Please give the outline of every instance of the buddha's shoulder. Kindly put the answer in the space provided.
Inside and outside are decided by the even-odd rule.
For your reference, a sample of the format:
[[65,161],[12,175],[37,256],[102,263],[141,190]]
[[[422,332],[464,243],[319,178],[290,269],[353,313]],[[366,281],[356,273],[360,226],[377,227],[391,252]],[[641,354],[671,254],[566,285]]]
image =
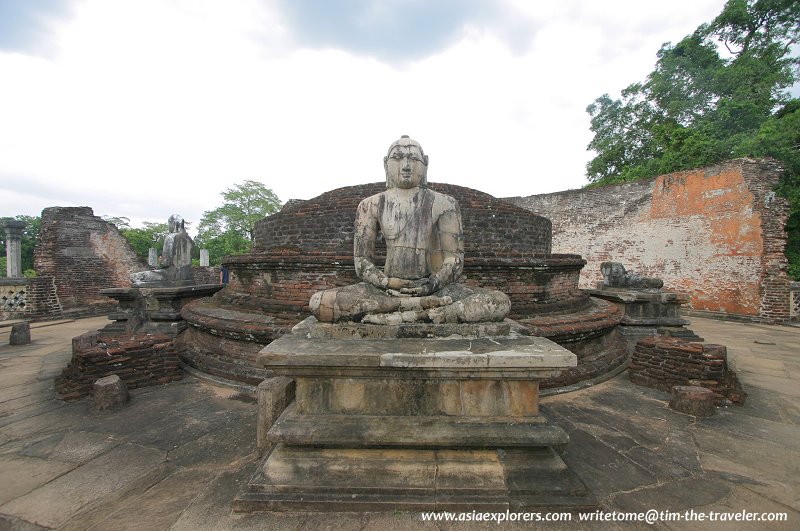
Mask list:
[[449,195],[432,190],[429,188],[425,188],[424,193],[429,195],[433,201],[433,203],[441,208],[449,209],[453,209],[458,208],[458,203],[456,199]]

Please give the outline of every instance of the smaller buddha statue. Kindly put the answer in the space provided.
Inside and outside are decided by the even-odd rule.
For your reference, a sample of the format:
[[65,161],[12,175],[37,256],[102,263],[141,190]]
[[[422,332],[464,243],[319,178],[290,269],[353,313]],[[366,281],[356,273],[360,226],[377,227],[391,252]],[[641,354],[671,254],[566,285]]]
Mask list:
[[174,214],[168,218],[168,233],[165,238],[159,269],[137,272],[129,275],[134,286],[145,283],[162,282],[187,281],[192,279],[191,256],[193,241],[186,231],[184,219],[180,215]]
[[659,289],[663,287],[663,280],[653,277],[643,277],[627,271],[623,264],[618,262],[602,262],[600,268],[603,276],[603,280],[599,282],[598,288],[652,289]]

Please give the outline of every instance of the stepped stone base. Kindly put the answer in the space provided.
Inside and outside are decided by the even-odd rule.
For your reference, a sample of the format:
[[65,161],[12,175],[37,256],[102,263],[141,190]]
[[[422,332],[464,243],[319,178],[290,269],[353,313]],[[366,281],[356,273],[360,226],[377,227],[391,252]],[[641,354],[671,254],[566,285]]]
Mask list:
[[437,449],[396,449],[370,448],[366,449],[295,447],[280,445],[275,447],[251,480],[245,491],[235,499],[233,509],[239,512],[308,510],[314,511],[471,510],[499,511],[535,508],[592,509],[597,505],[579,478],[571,471],[552,448]]
[[578,509],[594,507],[594,498],[558,455],[570,441],[566,432],[539,414],[539,381],[576,364],[576,355],[546,338],[520,335],[521,328],[512,321],[466,325],[415,324],[397,328],[358,324],[319,324],[312,316],[262,350],[256,363],[281,376],[295,379],[294,400],[270,427],[265,437],[274,446],[234,505],[236,511],[312,510],[351,511],[474,509],[497,510],[552,507]]

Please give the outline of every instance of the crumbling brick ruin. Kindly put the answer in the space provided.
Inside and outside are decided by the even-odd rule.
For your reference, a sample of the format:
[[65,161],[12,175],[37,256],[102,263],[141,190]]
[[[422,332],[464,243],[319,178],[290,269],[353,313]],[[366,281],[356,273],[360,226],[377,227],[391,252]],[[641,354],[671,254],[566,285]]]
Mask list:
[[106,288],[131,286],[129,274],[143,269],[147,266],[136,255],[127,241],[113,225],[94,215],[90,207],[51,207],[43,210],[38,244],[34,253],[34,265],[39,276],[53,278],[57,294],[64,316],[100,315],[116,305],[115,301],[99,294],[100,290]]
[[171,337],[160,334],[142,334],[120,337],[104,337],[95,331],[73,338],[73,356],[70,363],[55,380],[55,389],[60,397],[67,400],[81,398],[90,394],[95,381],[106,376],[117,375],[131,389],[167,383],[181,379],[183,375],[178,357]]
[[590,288],[601,278],[600,263],[607,261],[621,262],[639,274],[663,279],[666,289],[689,293],[692,309],[726,315],[750,316],[771,321],[786,321],[790,315],[790,281],[786,275],[787,261],[784,252],[786,245],[785,225],[788,217],[788,203],[773,192],[783,170],[774,160],[737,159],[717,165],[616,185],[507,199],[549,219],[553,225],[553,248],[555,252],[580,254],[588,263],[581,275],[581,287]]
[[746,396],[734,372],[729,369],[727,362],[727,348],[721,345],[689,342],[676,338],[658,336],[640,340],[637,344],[628,369],[631,381],[637,384],[670,392],[673,386],[699,386],[709,389],[715,393],[715,400],[719,406],[729,401],[736,404],[744,404]]

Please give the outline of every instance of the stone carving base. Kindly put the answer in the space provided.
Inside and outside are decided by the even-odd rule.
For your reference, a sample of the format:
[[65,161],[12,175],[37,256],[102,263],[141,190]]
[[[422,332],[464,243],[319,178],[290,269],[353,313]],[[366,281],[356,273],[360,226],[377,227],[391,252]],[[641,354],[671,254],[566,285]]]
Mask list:
[[691,323],[681,316],[681,306],[688,303],[688,297],[681,293],[657,290],[641,290],[622,288],[604,288],[598,289],[584,290],[592,296],[614,303],[624,311],[618,331],[621,336],[626,339],[628,355],[632,354],[638,341],[646,337],[659,336],[667,336],[679,338],[688,341],[704,341],[691,330],[685,326]]
[[175,337],[188,326],[181,316],[181,308],[190,302],[203,297],[210,297],[224,286],[213,284],[203,285],[185,284],[185,280],[175,282],[157,284],[153,287],[114,288],[101,290],[100,294],[118,300],[119,308],[109,314],[109,319],[115,321],[101,330],[102,335],[122,335],[136,332],[159,333]]
[[570,471],[559,455],[570,439],[561,427],[549,424],[539,413],[539,381],[576,364],[575,354],[544,338],[519,335],[514,321],[476,325],[407,324],[393,331],[386,327],[358,324],[320,324],[310,317],[261,351],[257,363],[277,375],[295,378],[295,401],[282,413],[266,434],[274,446],[234,504],[235,511],[312,510],[341,511],[479,509],[496,511],[534,507],[593,508],[596,502],[577,476]]
[[297,447],[277,445],[251,480],[246,491],[236,498],[232,508],[238,512],[305,510],[318,511],[381,511],[404,510],[499,511],[549,507],[567,510],[594,509],[596,504],[578,477],[570,471],[558,454],[552,448],[432,449],[331,448]]

